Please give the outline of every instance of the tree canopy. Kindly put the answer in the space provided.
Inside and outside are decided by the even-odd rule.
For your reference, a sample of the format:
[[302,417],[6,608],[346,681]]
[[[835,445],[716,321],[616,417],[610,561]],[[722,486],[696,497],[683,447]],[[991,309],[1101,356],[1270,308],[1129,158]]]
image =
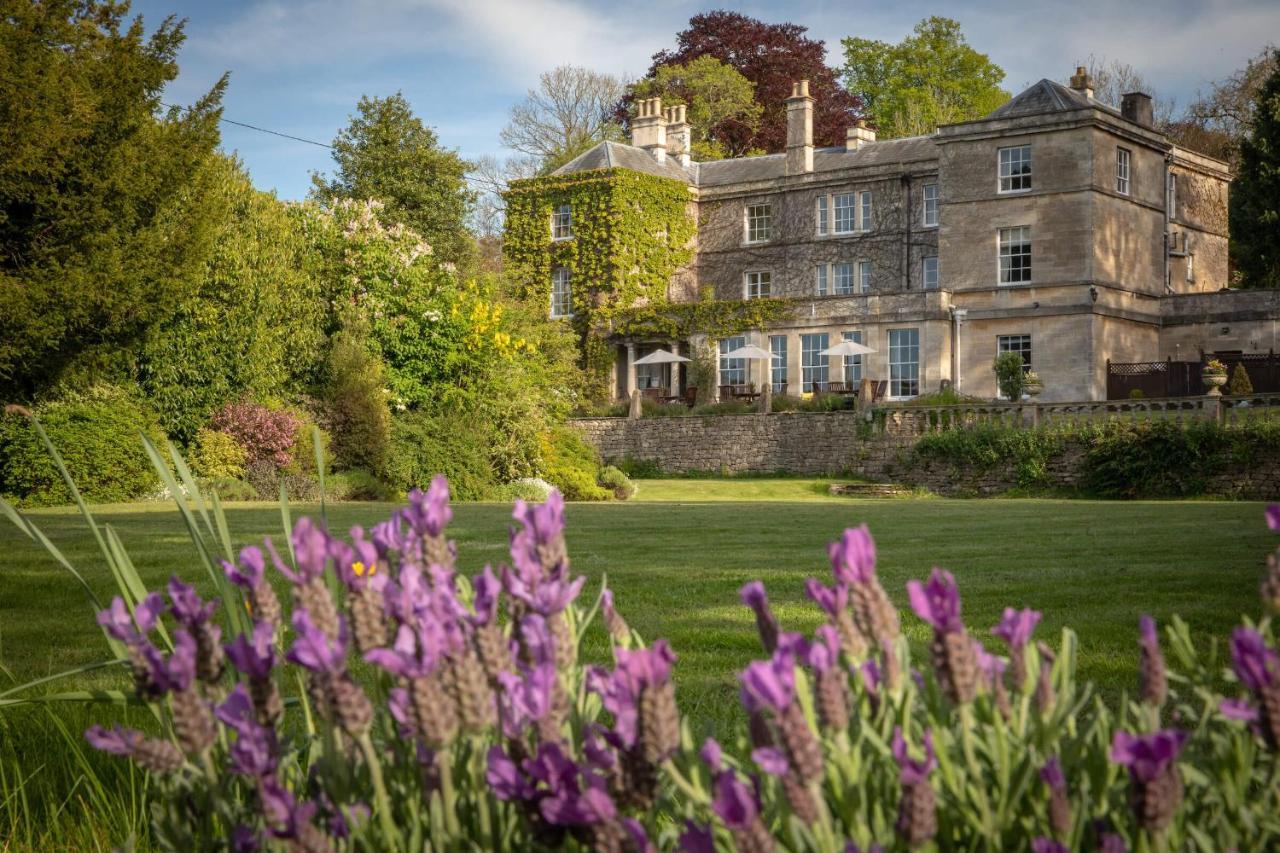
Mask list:
[[1241,276],[1243,286],[1254,288],[1280,288],[1280,51],[1272,51],[1271,71],[1258,91],[1252,111],[1249,133],[1240,144],[1240,165],[1230,196],[1230,222],[1232,258]]
[[[810,91],[814,98],[814,143],[821,146],[844,145],[847,127],[859,116],[860,101],[839,85],[836,71],[826,65],[824,43],[806,36],[807,28],[791,23],[771,24],[731,11],[715,11],[693,16],[687,28],[676,36],[676,48],[656,53],[646,79],[656,79],[662,66],[687,65],[700,57],[710,56],[733,68],[754,86],[756,103],[760,106],[760,121],[754,128],[748,123],[724,122],[710,132],[710,139],[728,156],[740,156],[757,151],[778,152],[786,149],[786,100],[795,81],[810,80]],[[619,121],[625,122],[632,110],[633,93],[626,95],[614,110]]]
[[728,155],[721,138],[752,133],[758,128],[763,108],[755,101],[755,87],[749,80],[732,67],[710,55],[704,55],[684,64],[671,64],[659,66],[654,76],[637,82],[632,93],[638,98],[663,97],[664,105],[687,104],[692,136],[692,156],[699,161],[721,159]]
[[941,124],[980,118],[1007,101],[1010,95],[1000,85],[1005,76],[1003,69],[967,44],[956,20],[935,16],[922,20],[904,40],[896,44],[856,37],[844,38],[845,61],[844,74],[849,91],[858,97],[876,124],[880,137],[893,137],[930,133]]
[[177,74],[176,54],[184,39],[182,24],[169,17],[147,37],[141,18],[126,20],[127,4],[65,0],[38,3],[5,2],[0,17],[0,277],[0,396],[26,398],[52,385],[78,361],[133,342],[194,288],[223,211],[206,198],[225,78],[191,108],[162,111],[161,91]]
[[439,261],[455,264],[469,257],[472,249],[465,225],[473,195],[465,179],[470,165],[455,152],[441,147],[436,133],[419,119],[399,91],[387,98],[363,96],[347,127],[340,131],[333,143],[334,175],[330,178],[314,173],[312,197],[329,207],[341,199],[374,200],[381,202],[380,218],[385,225],[403,224],[424,237]]
[[625,85],[616,77],[575,66],[564,65],[540,74],[538,89],[529,90],[524,100],[511,108],[508,123],[499,134],[504,145],[533,159],[542,173],[549,172],[601,141],[623,139],[622,128],[611,115],[613,107],[625,92]]

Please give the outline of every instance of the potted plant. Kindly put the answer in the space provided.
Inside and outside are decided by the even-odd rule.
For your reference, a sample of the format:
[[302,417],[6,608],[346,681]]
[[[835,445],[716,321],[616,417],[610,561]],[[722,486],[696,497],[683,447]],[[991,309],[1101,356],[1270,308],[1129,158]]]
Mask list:
[[1227,373],[1225,365],[1219,360],[1210,358],[1202,369],[1202,380],[1206,390],[1206,394],[1210,396],[1221,396],[1220,388],[1227,383]]
[[1043,382],[1036,373],[1032,371],[1025,372],[1023,389],[1024,393],[1030,397],[1035,398],[1043,391]]

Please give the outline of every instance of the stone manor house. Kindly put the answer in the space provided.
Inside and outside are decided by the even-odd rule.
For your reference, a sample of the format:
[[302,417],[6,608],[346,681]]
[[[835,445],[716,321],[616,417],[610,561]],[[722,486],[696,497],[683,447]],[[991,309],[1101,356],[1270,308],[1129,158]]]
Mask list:
[[[1016,351],[1042,379],[1044,401],[1106,399],[1108,362],[1195,361],[1212,352],[1265,352],[1279,349],[1280,301],[1277,294],[1228,290],[1227,197],[1231,177],[1224,163],[1174,145],[1154,127],[1151,96],[1127,93],[1118,107],[1098,101],[1082,68],[1068,87],[1044,78],[983,118],[942,127],[931,135],[883,140],[861,123],[849,128],[843,148],[814,148],[812,136],[813,99],[801,80],[788,100],[786,153],[697,163],[689,157],[690,130],[683,107],[663,109],[657,99],[641,102],[629,145],[604,141],[559,169],[552,177],[629,170],[679,181],[688,188],[688,212],[697,222],[691,261],[672,273],[666,297],[671,303],[784,297],[791,307],[785,320],[714,341],[721,354],[748,343],[772,352],[772,362],[720,358],[717,386],[771,382],[775,393],[803,394],[834,381],[888,380],[887,398],[905,399],[951,383],[963,393],[991,398],[997,394],[991,363],[999,351]],[[599,332],[614,360],[609,384],[619,398],[638,388],[679,389],[689,369],[633,363],[658,347],[686,354],[707,340],[695,332],[680,340]],[[545,207],[547,251],[572,240],[590,214],[569,195]],[[574,290],[585,285],[575,265],[548,257],[551,316],[572,315]],[[855,339],[876,351],[860,357],[822,356],[820,352],[843,339]]]

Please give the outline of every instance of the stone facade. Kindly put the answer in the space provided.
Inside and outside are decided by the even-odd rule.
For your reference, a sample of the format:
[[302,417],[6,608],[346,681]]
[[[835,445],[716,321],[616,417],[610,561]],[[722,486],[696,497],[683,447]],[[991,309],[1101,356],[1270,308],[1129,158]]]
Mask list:
[[[818,381],[889,380],[889,395],[906,398],[951,383],[967,394],[991,398],[997,393],[991,363],[1002,347],[1019,346],[1043,382],[1045,401],[1105,399],[1107,361],[1147,361],[1205,331],[1166,303],[1194,295],[1216,306],[1217,292],[1228,285],[1226,207],[1230,176],[1224,164],[1173,145],[1153,127],[1142,95],[1128,95],[1120,109],[1094,100],[1087,76],[1079,72],[1071,88],[1043,79],[983,119],[943,127],[929,136],[879,140],[865,126],[851,127],[845,148],[813,148],[808,89],[799,83],[788,102],[789,132],[787,153],[702,163],[660,153],[655,117],[683,118],[647,101],[632,147],[602,142],[608,161],[686,182],[697,227],[695,261],[672,283],[672,302],[782,297],[796,301],[790,319],[742,334],[743,342],[779,353],[776,376],[765,361],[736,364],[721,360],[717,384],[775,381],[775,393],[806,393]],[[620,397],[652,384],[677,389],[688,377],[668,367],[634,373],[630,363],[661,347],[687,353],[717,343],[695,333],[682,340],[612,339],[618,361],[613,385]],[[1002,229],[1019,229],[1029,245],[1030,278],[1011,281],[1001,275]],[[851,333],[874,350],[856,365],[812,354],[823,333],[829,346]],[[1027,184],[1001,181],[1001,160],[1023,146],[1031,166]],[[564,175],[599,168],[603,154],[594,149],[557,170]],[[1280,314],[1273,307],[1240,335],[1257,341]],[[1016,242],[1006,230],[1006,251]]]

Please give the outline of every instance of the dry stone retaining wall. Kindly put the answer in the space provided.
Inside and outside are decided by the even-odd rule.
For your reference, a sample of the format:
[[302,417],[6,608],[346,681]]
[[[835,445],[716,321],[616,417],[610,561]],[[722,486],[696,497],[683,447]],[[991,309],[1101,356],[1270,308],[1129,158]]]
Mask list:
[[879,479],[905,445],[890,437],[859,438],[860,414],[855,412],[824,413],[789,413],[632,419],[620,418],[577,419],[571,422],[606,460],[629,459],[652,461],[663,470],[681,474],[693,471],[722,471],[727,473],[788,471],[792,473],[818,475],[851,472]]

